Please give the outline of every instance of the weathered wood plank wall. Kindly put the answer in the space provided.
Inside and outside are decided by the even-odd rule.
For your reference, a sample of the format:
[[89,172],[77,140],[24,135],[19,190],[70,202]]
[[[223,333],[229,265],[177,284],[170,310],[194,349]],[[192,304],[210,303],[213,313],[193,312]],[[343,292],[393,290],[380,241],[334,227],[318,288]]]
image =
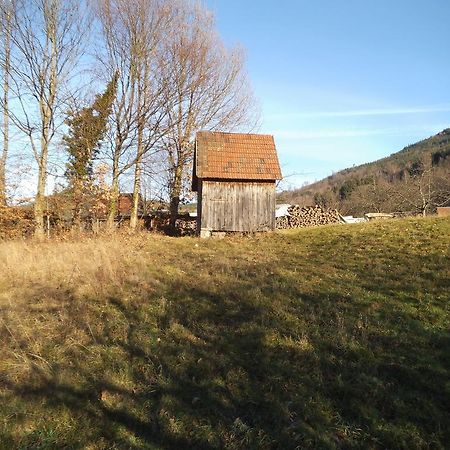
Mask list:
[[266,182],[245,182],[207,181],[201,180],[199,188],[199,216],[200,228],[215,231],[232,231],[247,232],[271,230],[275,228],[275,184]]

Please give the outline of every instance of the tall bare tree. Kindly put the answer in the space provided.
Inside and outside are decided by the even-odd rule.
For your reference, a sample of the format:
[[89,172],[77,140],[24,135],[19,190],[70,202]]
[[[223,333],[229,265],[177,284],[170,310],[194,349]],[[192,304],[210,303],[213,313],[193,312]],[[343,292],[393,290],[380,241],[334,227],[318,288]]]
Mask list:
[[174,226],[178,211],[183,180],[186,175],[186,170],[193,158],[193,138],[197,130],[231,130],[242,129],[248,131],[256,126],[257,118],[255,103],[245,72],[243,51],[239,48],[227,49],[216,30],[213,15],[199,3],[187,1],[178,1],[176,9],[176,16],[172,23],[172,32],[168,37],[163,55],[166,65],[169,97],[165,103],[167,123],[167,132],[163,139],[163,150],[166,156],[167,182],[170,199],[171,225]]
[[44,236],[45,193],[48,170],[48,163],[51,144],[58,126],[63,120],[62,112],[68,83],[85,45],[86,34],[89,29],[88,22],[87,3],[82,0],[17,0],[11,22],[13,30],[11,37],[10,91],[16,100],[14,110],[10,109],[9,119],[18,129],[27,135],[38,169],[37,190],[34,203],[35,231],[37,236]]
[[3,125],[2,129],[3,135],[3,145],[0,157],[0,205],[5,206],[7,202],[6,198],[6,169],[9,150],[9,84],[11,67],[11,44],[12,22],[12,17],[14,12],[15,0],[3,0],[0,12],[0,40],[1,44],[0,57],[0,66],[3,76],[3,99],[1,104],[3,111]]
[[110,139],[109,157],[112,163],[112,194],[108,217],[108,227],[113,229],[119,191],[119,177],[134,166],[133,203],[130,225],[133,229],[137,224],[138,208],[143,157],[152,149],[161,136],[161,125],[164,114],[163,102],[166,98],[163,94],[166,84],[162,78],[163,73],[159,67],[160,60],[157,56],[163,41],[167,34],[167,27],[171,20],[172,12],[171,3],[163,0],[136,0],[132,2],[125,0],[98,0],[98,17],[101,24],[105,45],[105,49],[99,59],[108,72],[115,71],[119,73],[118,91],[114,108]]

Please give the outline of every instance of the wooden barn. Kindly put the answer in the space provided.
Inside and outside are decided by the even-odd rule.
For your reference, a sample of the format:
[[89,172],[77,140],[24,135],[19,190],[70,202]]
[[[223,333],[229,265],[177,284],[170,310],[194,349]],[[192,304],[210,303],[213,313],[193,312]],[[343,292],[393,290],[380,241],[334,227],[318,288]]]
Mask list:
[[267,135],[214,132],[199,132],[196,137],[193,176],[193,190],[198,192],[197,215],[197,229],[201,237],[206,237],[216,232],[249,232],[273,230],[275,226],[275,193],[276,181],[282,178],[281,172],[273,136]]

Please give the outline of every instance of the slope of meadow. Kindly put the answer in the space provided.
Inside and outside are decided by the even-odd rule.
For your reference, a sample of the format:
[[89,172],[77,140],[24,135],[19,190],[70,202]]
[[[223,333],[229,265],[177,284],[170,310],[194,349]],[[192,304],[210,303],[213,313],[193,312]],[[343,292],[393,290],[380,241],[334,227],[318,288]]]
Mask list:
[[444,449],[450,441],[450,283],[450,219],[411,219],[368,224],[287,231],[262,236],[203,241],[190,238],[175,239],[149,235],[51,243],[0,242],[0,448],[175,449],[246,449],[363,448]]

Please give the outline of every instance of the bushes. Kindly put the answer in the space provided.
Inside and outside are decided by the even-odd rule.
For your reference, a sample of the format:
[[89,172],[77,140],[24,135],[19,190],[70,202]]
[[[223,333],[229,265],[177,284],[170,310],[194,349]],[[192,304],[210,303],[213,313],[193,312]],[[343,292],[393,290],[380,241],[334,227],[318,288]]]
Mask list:
[[31,236],[34,230],[33,210],[17,207],[10,207],[0,206],[0,239],[16,239]]

